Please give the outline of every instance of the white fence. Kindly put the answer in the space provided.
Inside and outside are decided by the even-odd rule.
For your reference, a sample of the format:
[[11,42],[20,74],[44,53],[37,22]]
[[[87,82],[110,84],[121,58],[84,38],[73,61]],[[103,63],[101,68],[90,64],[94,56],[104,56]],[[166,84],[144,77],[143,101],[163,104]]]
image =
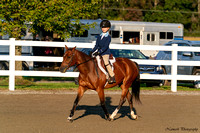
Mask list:
[[[10,62],[9,65],[9,70],[0,70],[0,75],[3,76],[9,76],[9,90],[14,92],[15,88],[15,76],[36,76],[57,77],[78,77],[79,73],[77,72],[71,72],[61,73],[57,71],[21,71],[15,70],[15,61],[33,61],[54,62],[62,62],[62,57],[54,57],[32,56],[15,56],[15,46],[31,46],[52,47],[64,47],[66,44],[68,47],[72,47],[76,46],[78,48],[92,48],[94,47],[94,43],[82,43],[56,42],[34,41],[16,41],[16,40],[12,38],[9,40],[0,40],[0,45],[6,45],[10,46],[9,56],[4,55],[0,55],[0,61],[3,60],[7,60]],[[200,76],[190,75],[177,75],[177,67],[178,65],[185,66],[200,66],[200,62],[196,61],[183,61],[177,60],[177,51],[196,51],[200,52],[200,49],[196,47],[181,47],[176,45],[178,44],[173,44],[173,46],[166,46],[136,45],[127,45],[111,44],[110,47],[112,49],[124,49],[145,50],[155,50],[168,51],[172,51],[172,60],[144,60],[134,59],[138,64],[159,65],[171,65],[172,67],[172,71],[171,75],[157,74],[159,75],[153,74],[150,75],[146,74],[141,74],[141,79],[162,79],[171,80],[171,91],[176,92],[177,90],[177,80],[200,80]]]

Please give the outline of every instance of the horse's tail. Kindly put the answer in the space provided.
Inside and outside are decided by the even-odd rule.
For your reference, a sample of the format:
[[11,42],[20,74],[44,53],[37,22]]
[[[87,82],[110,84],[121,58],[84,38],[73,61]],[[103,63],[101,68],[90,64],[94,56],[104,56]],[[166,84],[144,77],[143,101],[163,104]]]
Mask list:
[[[137,77],[135,79],[132,84],[132,99],[134,95],[136,102],[141,103],[140,98],[140,73],[138,73]],[[138,72],[139,71],[139,67],[137,63],[136,64],[138,68]]]

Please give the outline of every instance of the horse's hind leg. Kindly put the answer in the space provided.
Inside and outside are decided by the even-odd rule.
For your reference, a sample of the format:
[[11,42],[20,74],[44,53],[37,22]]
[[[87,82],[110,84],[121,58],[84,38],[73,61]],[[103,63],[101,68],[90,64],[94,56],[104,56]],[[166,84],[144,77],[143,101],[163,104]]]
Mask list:
[[117,114],[119,110],[122,106],[126,100],[125,99],[126,96],[128,92],[128,89],[122,89],[122,93],[118,107],[117,107],[110,117],[111,120],[114,120],[114,118]]
[[78,91],[78,93],[73,105],[73,107],[69,116],[67,119],[69,122],[73,122],[72,117],[73,116],[75,111],[78,104],[78,103],[82,97],[84,93],[86,90],[87,89],[81,86],[79,86]]
[[127,96],[126,96],[129,103],[131,114],[131,118],[136,120],[137,118],[137,116],[135,112],[134,111],[133,105],[132,96],[129,91],[128,92]]

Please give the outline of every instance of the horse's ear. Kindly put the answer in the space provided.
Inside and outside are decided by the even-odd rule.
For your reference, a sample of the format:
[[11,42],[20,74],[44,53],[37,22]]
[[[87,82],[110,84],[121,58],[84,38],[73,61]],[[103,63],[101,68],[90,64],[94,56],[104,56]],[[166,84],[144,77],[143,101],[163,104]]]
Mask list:
[[76,48],[76,45],[72,50],[73,52]]
[[66,44],[65,47],[67,51],[68,49],[67,45]]

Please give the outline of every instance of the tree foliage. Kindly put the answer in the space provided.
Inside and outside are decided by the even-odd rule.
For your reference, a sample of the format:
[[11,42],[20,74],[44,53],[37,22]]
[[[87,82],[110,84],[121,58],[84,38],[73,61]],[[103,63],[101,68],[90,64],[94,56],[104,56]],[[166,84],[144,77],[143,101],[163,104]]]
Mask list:
[[[198,12],[197,7],[198,5],[196,0],[162,0],[157,6],[153,8],[153,11],[146,12],[145,11],[143,20],[146,21],[157,22],[176,23],[182,23],[184,26],[186,34],[189,31],[196,31],[199,24],[200,23],[196,20],[200,18],[198,18],[198,14],[194,12]],[[187,35],[189,35],[188,33]]]
[[[2,0],[0,3],[0,23],[1,35],[9,34],[10,36],[15,38],[19,38],[23,36],[23,30],[27,28],[26,27],[24,24],[29,16],[29,10],[31,10],[32,3],[31,2],[23,1],[18,2],[17,0]],[[32,2],[34,2],[33,0]]]
[[63,38],[66,38],[70,36],[72,32],[76,34],[80,33],[92,26],[94,26],[90,24],[80,25],[78,19],[93,19],[97,17],[99,13],[99,9],[101,5],[99,4],[99,0],[2,0],[0,3],[1,8],[0,11],[0,20],[1,18],[0,24],[1,34],[8,34],[12,37],[19,38],[23,36],[23,30],[27,28],[27,23],[32,26],[31,32],[37,34],[42,28],[46,31],[52,31],[58,34]]
[[101,14],[102,18],[106,18],[116,20],[120,20],[139,21],[156,22],[177,23],[182,23],[184,26],[185,31],[186,35],[192,36],[196,36],[200,35],[200,11],[198,3],[199,0],[116,0],[114,3],[113,0],[108,0],[104,1],[105,8],[103,12],[106,16]]
[[33,32],[37,32],[38,31],[42,28],[46,31],[52,31],[58,34],[63,38],[67,38],[72,34],[70,33],[74,33],[76,34],[81,33],[86,29],[90,28],[93,25],[86,24],[88,25],[80,25],[79,23],[79,19],[92,19],[98,16],[98,11],[99,7],[98,2],[92,2],[84,0],[76,0],[78,1],[70,0],[50,0],[46,2],[38,2],[32,14],[33,18],[32,18],[28,21],[30,21],[34,22],[33,27]]
[[24,23],[28,23],[32,25],[31,31],[35,34],[42,30],[57,33],[63,38],[69,37],[72,33],[75,34],[83,33],[85,28],[87,29],[95,25],[83,25],[79,24],[79,19],[102,19],[117,20],[140,21],[162,22],[173,23],[180,23],[184,24],[185,30],[186,35],[200,35],[200,23],[200,9],[198,9],[199,5],[197,0],[1,0],[0,5],[0,35],[8,33],[11,37],[19,38],[24,35],[23,31],[28,27]]

